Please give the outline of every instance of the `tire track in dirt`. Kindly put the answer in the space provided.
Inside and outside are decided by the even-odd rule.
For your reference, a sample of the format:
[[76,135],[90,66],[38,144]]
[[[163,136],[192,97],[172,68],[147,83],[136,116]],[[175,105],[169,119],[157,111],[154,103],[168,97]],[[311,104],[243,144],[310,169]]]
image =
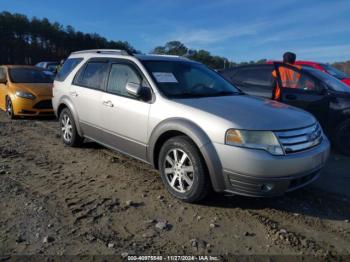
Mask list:
[[[336,242],[332,239],[335,235],[341,239],[342,246],[350,242],[338,232],[339,220],[349,211],[337,212],[345,206],[339,203],[329,210],[338,216],[324,216],[328,211],[322,209],[322,205],[314,205],[307,213],[300,206],[315,197],[309,190],[304,191],[306,198],[294,194],[281,198],[284,203],[278,204],[267,200],[263,201],[237,197],[214,196],[199,205],[191,205],[180,202],[167,194],[156,171],[145,164],[93,144],[89,143],[78,149],[65,147],[61,144],[58,133],[57,122],[37,121],[32,122],[19,120],[5,123],[6,127],[0,131],[3,136],[12,135],[5,139],[1,138],[1,145],[7,150],[13,148],[19,151],[17,157],[7,159],[7,164],[11,165],[9,176],[29,186],[31,190],[39,192],[38,198],[48,199],[60,209],[59,215],[69,232],[66,237],[78,240],[86,246],[76,243],[74,247],[79,246],[79,252],[88,253],[90,248],[105,253],[126,251],[157,254],[205,253],[214,252],[218,254],[297,254],[301,253],[310,254],[329,255],[341,252],[341,248],[330,246]],[[155,230],[155,222],[160,219],[167,220],[171,228],[166,231]],[[296,220],[294,216],[295,211],[302,211]],[[126,200],[132,200],[133,204],[127,205]],[[108,248],[109,243],[115,244],[112,249]],[[280,208],[289,204],[290,208]],[[316,239],[319,232],[320,239]]]

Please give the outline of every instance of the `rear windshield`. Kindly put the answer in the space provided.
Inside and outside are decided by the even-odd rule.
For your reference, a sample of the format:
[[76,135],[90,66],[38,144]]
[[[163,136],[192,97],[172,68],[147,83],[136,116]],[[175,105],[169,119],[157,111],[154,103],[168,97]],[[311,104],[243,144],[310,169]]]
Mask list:
[[52,83],[53,81],[54,76],[52,72],[47,71],[35,68],[10,68],[9,71],[9,75],[12,83]]

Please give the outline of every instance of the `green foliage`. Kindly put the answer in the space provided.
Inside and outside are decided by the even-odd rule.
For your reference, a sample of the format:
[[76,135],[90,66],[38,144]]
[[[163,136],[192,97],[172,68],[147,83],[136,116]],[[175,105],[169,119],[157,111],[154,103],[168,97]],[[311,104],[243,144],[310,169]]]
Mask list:
[[350,74],[350,61],[347,61],[343,62],[337,62],[332,64],[332,66],[333,66],[342,71],[348,74],[349,76]]
[[35,17],[28,19],[25,15],[17,14],[12,14],[8,12],[0,12],[0,64],[34,64],[40,61],[56,61],[67,57],[71,52],[79,50],[100,48],[117,49],[123,49],[132,53],[137,52],[128,42],[120,41],[109,41],[97,34],[88,34],[77,31],[71,26],[64,27],[60,24],[56,22],[52,23],[47,18],[39,19]]
[[153,49],[152,53],[157,54],[163,54],[172,55],[185,56],[191,59],[205,64],[210,67],[215,69],[219,69],[231,67],[236,64],[224,57],[216,56],[211,55],[209,51],[203,50],[195,50],[187,48],[184,44],[178,41],[170,41],[163,46],[159,46]]

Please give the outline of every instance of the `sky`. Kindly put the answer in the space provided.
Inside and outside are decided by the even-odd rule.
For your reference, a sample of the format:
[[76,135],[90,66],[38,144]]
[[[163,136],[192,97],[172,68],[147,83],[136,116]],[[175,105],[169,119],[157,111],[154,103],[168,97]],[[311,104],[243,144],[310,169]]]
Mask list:
[[238,62],[263,59],[280,59],[284,51],[295,51],[299,60],[309,60],[323,62],[329,62],[350,60],[350,0],[210,0],[86,0],[82,1],[66,0],[49,1],[45,0],[0,0],[0,11],[17,12],[31,17],[46,18],[53,22],[58,22],[64,26],[71,25],[77,30],[87,33],[97,33],[111,40],[118,40],[127,41],[135,48],[145,53],[149,52],[156,46],[163,45],[170,40],[179,40],[192,49],[204,49],[209,51],[214,55],[224,56],[233,61]]

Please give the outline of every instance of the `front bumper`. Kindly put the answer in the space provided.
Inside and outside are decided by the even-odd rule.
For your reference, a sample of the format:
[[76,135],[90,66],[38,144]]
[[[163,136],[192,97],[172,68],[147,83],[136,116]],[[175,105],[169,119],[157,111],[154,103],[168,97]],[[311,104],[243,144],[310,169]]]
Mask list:
[[52,106],[51,100],[52,96],[43,96],[39,97],[36,97],[36,99],[32,100],[19,97],[15,97],[12,101],[14,111],[15,115],[20,116],[47,116],[54,115],[54,112]]
[[265,151],[242,148],[220,144],[214,144],[216,150],[221,161],[223,178],[225,186],[224,192],[226,192],[255,197],[272,196],[280,195],[286,192],[300,188],[314,181],[319,177],[321,169],[325,164],[329,156],[330,150],[329,140],[325,137],[320,145],[305,151],[283,156],[274,156]]

